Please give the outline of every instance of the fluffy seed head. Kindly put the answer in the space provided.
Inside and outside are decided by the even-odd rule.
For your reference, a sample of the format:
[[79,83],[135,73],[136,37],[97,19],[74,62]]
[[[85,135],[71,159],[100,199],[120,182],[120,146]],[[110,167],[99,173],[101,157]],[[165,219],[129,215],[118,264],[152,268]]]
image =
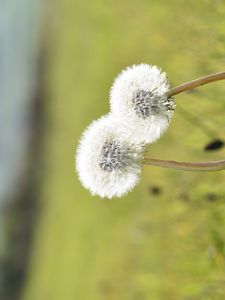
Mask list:
[[111,198],[115,196],[119,197],[131,190],[135,185],[139,179],[139,175],[142,169],[141,161],[143,157],[144,149],[143,145],[133,143],[128,140],[123,133],[123,129],[114,120],[111,115],[107,115],[94,122],[87,128],[82,137],[77,151],[76,162],[76,167],[80,180],[85,188],[89,189],[93,195],[98,195],[101,197]]
[[127,132],[127,136],[135,142],[151,143],[158,139],[168,126],[174,110],[176,108],[172,98],[167,97],[166,93],[168,92],[169,88],[166,73],[162,72],[158,67],[145,64],[140,64],[129,67],[120,73],[114,82],[111,89],[110,96],[111,111],[115,118],[122,123]]

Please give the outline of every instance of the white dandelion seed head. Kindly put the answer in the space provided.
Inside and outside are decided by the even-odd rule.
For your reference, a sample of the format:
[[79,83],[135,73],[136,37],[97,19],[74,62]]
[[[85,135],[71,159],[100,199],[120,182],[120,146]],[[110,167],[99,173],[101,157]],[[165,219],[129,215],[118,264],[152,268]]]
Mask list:
[[76,167],[80,180],[84,187],[90,190],[93,195],[110,198],[115,197],[119,197],[130,191],[135,186],[139,179],[139,175],[142,169],[141,161],[142,161],[144,150],[144,146],[140,144],[135,144],[131,142],[124,136],[120,126],[116,123],[114,118],[110,115],[101,117],[99,120],[93,122],[85,131],[82,136],[78,147],[76,159]]
[[126,128],[128,136],[135,142],[151,143],[158,139],[168,126],[174,110],[176,108],[172,98],[168,98],[166,94],[169,90],[169,86],[166,73],[162,72],[158,67],[145,64],[141,64],[139,65],[134,65],[122,71],[115,80],[110,91],[110,99],[111,111],[114,116],[123,123],[124,128]]

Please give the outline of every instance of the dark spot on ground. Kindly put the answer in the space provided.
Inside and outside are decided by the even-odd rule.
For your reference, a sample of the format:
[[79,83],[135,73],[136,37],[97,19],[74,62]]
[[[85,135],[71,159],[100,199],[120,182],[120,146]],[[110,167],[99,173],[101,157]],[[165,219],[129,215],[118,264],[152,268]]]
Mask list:
[[161,194],[162,192],[162,188],[158,186],[150,186],[149,189],[149,193],[152,195],[157,196]]
[[205,151],[213,151],[221,149],[224,145],[224,141],[223,141],[219,139],[216,139],[207,144],[204,148]]
[[219,198],[219,196],[217,194],[213,193],[209,193],[205,195],[205,199],[208,201],[212,202],[218,200]]

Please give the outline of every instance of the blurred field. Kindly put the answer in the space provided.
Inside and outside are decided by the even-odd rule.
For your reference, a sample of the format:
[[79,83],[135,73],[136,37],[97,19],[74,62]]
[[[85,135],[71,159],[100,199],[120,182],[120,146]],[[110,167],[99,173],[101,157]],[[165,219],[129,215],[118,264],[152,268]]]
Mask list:
[[[225,172],[211,173],[187,173],[145,166],[140,184],[124,198],[109,201],[90,196],[89,192],[82,188],[74,171],[74,152],[81,133],[89,123],[109,111],[108,95],[113,79],[121,69],[129,65],[143,62],[157,65],[167,72],[173,86],[204,75],[224,70],[225,62],[225,2],[209,0],[193,1],[164,0],[119,1],[103,0],[89,1],[55,0],[51,5],[46,28],[48,61],[45,76],[45,91],[46,126],[41,196],[42,212],[35,234],[28,278],[23,299],[28,300],[82,300],[113,299],[134,300],[181,300],[221,300],[225,298]],[[210,139],[179,114],[179,106],[186,109],[217,130],[221,138],[225,138],[225,90],[224,81],[203,87],[192,93],[176,96],[177,110],[169,130],[158,142],[148,148],[151,157],[192,161],[220,159],[224,158],[225,149],[215,152],[204,152],[203,147]]]

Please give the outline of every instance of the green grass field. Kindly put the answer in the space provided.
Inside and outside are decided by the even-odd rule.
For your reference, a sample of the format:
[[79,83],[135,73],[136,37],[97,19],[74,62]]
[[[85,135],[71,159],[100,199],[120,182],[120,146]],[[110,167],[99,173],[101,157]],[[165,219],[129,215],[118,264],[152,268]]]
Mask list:
[[[28,279],[24,294],[24,300],[161,300],[223,300],[225,295],[225,173],[189,173],[144,166],[142,179],[134,191],[122,198],[109,201],[90,196],[89,192],[82,188],[74,171],[74,154],[81,133],[90,122],[109,111],[108,96],[109,90],[115,76],[126,66],[143,62],[157,65],[167,72],[172,86],[208,74],[224,70],[225,62],[225,1],[197,0],[181,1],[177,0],[87,1],[57,0],[52,3],[46,30],[50,30],[48,48],[49,58],[45,78],[46,100],[46,124],[41,197],[42,212],[35,232]],[[193,161],[222,159],[225,155],[225,149],[215,152],[204,152],[203,147],[210,139],[179,113],[179,107],[186,109],[217,130],[220,137],[225,139],[225,90],[224,81],[200,88],[192,93],[179,95],[175,98],[177,110],[167,133],[154,145],[149,146],[149,156],[160,158]]]

